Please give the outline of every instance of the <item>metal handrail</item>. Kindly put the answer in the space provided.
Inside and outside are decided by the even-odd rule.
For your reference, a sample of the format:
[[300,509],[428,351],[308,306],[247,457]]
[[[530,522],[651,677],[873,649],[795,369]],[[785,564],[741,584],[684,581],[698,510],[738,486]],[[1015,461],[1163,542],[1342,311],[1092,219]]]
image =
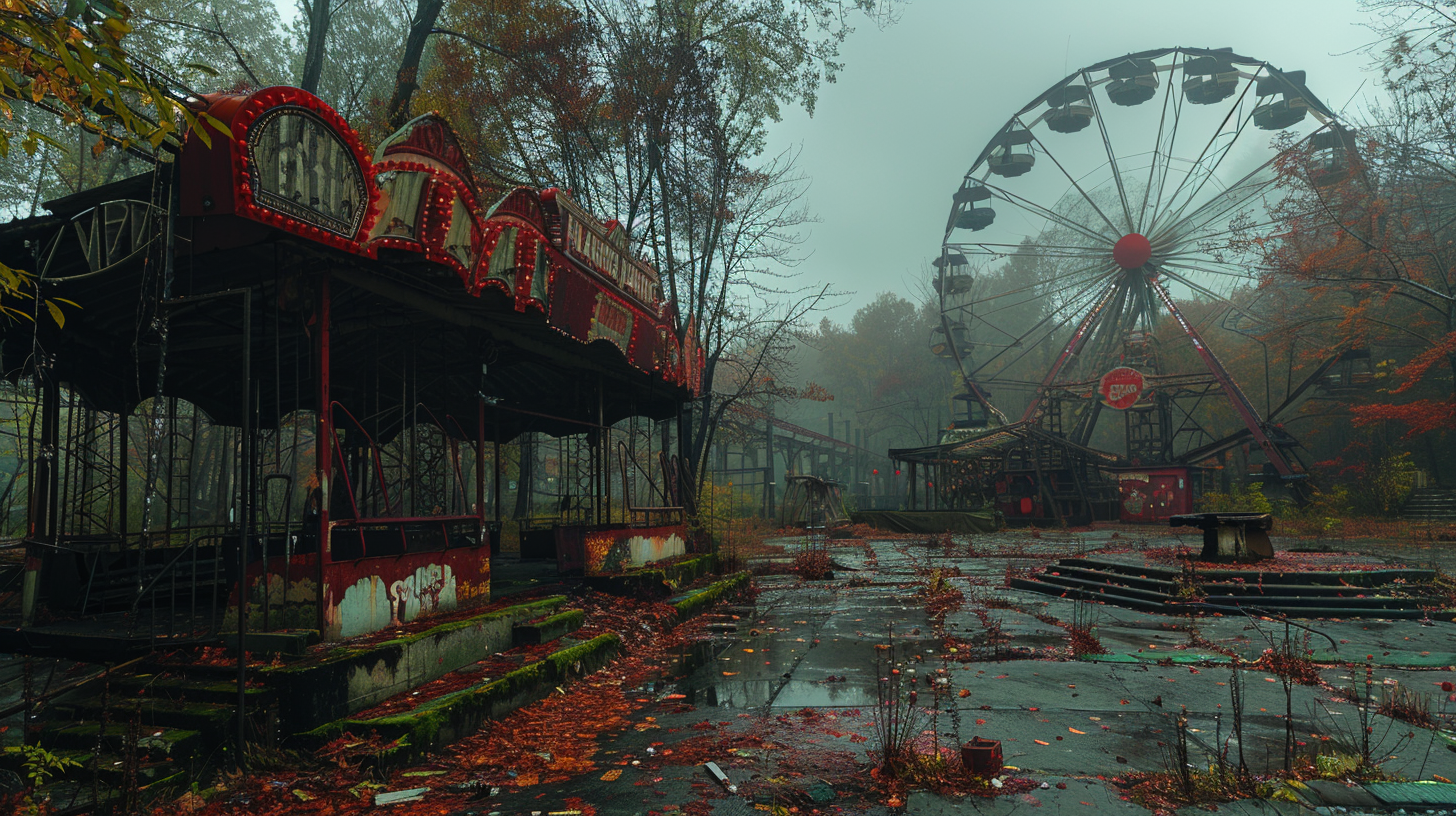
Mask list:
[[[130,614],[135,621],[141,603],[165,577],[171,577],[173,581],[173,593],[175,597],[176,575],[173,568],[189,553],[197,549],[199,544],[206,541],[215,541],[221,544],[229,536],[228,532],[201,536],[191,540],[169,561],[163,567],[153,579],[139,591],[131,606]],[[195,618],[196,606],[196,560],[193,559],[193,579],[191,583],[192,599],[192,610]],[[214,601],[208,632],[215,631],[217,626],[216,603]],[[214,572],[221,568],[221,546],[213,559],[216,564]],[[155,628],[155,607],[153,607],[151,626],[154,634]],[[138,570],[143,566],[139,561]]]

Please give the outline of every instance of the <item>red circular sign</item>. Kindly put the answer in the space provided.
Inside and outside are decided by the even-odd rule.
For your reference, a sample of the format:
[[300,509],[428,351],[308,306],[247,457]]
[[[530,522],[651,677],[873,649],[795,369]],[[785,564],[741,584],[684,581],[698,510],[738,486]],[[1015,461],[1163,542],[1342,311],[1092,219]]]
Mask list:
[[1138,370],[1126,367],[1119,367],[1109,371],[1099,380],[1098,391],[1103,403],[1109,407],[1119,410],[1124,410],[1133,406],[1143,394],[1145,385],[1143,374]]

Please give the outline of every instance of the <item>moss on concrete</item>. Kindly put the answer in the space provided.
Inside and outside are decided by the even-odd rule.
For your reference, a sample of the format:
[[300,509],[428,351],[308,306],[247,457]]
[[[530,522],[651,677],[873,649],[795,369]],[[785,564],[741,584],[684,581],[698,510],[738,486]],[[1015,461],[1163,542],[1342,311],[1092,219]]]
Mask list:
[[694,616],[707,607],[734,593],[741,591],[747,587],[751,578],[749,572],[739,572],[723,580],[669,600],[669,604],[677,610],[678,620],[684,620]]
[[644,595],[650,597],[661,597],[683,586],[712,573],[718,563],[713,554],[704,554],[661,567],[642,568],[631,570],[618,574],[587,577],[586,582],[589,587],[611,594],[630,596]]
[[359,647],[344,646],[331,649],[321,658],[285,665],[265,667],[261,670],[266,674],[276,674],[280,675],[304,672],[347,659],[378,653],[411,645],[432,638],[436,638],[493,621],[506,620],[526,620],[550,613],[565,603],[566,597],[558,595],[523,604],[516,605],[447,623],[414,634]]
[[564,596],[551,596],[435,626],[419,633],[361,647],[338,647],[321,657],[296,664],[266,668],[258,674],[265,684],[277,692],[280,724],[287,733],[302,732],[369,707],[388,697],[422,685],[511,645],[513,624],[549,615],[566,602]]
[[535,622],[516,625],[513,630],[513,641],[516,645],[549,643],[579,629],[585,623],[585,613],[581,610],[569,610]]
[[616,634],[608,633],[550,654],[540,661],[523,666],[497,679],[484,682],[429,701],[410,711],[371,719],[343,719],[326,724],[301,735],[306,741],[321,745],[347,732],[358,734],[374,732],[397,741],[374,758],[382,767],[397,767],[473,732],[486,720],[500,717],[549,693],[552,688],[576,674],[597,670],[616,654],[621,640]]

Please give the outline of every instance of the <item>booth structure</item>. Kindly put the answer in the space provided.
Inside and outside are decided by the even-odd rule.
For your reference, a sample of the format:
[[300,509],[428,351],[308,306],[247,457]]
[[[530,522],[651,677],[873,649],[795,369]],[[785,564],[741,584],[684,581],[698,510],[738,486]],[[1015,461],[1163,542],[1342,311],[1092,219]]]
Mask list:
[[16,445],[8,490],[29,496],[25,520],[8,520],[13,549],[26,553],[0,575],[0,648],[22,649],[103,631],[129,645],[196,642],[237,626],[240,606],[247,627],[318,629],[326,639],[344,638],[490,598],[491,545],[499,545],[505,486],[519,475],[499,446],[526,433],[568,439],[552,479],[571,485],[572,539],[581,543],[562,566],[600,572],[689,552],[672,424],[701,387],[702,351],[662,291],[656,270],[632,254],[626,225],[596,218],[562,189],[486,192],[449,125],[435,114],[416,118],[369,154],[346,122],[317,98],[293,87],[206,98],[208,114],[226,129],[191,133],[176,159],[144,174],[47,204],[50,213],[0,226],[0,261],[41,276],[40,293],[65,319],[61,326],[38,304],[37,321],[5,326],[0,356],[10,388],[3,421]]

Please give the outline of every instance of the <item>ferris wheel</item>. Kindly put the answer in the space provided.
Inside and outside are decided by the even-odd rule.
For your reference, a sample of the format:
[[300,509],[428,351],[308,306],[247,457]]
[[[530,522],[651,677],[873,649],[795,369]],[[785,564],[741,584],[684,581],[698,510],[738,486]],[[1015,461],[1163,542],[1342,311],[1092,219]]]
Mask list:
[[[1079,445],[1096,447],[1098,418],[1111,408],[1128,419],[1118,433],[1131,463],[1169,462],[1208,453],[1225,437],[1256,444],[1281,478],[1301,478],[1289,452],[1292,442],[1257,410],[1204,339],[1206,316],[1240,311],[1229,296],[1259,279],[1262,248],[1289,216],[1291,184],[1316,192],[1350,178],[1357,172],[1354,135],[1308,88],[1304,71],[1285,71],[1226,49],[1167,48],[1112,59],[1075,71],[1019,110],[990,138],[955,191],[934,282],[943,319],[931,338],[932,354],[956,361],[967,389],[960,397],[984,412],[978,424],[1032,424]],[[1222,435],[1177,415],[1177,399],[1222,394],[1241,425],[1234,434]],[[1009,420],[991,396],[1003,388],[1023,394]],[[1198,302],[1200,318],[1188,316],[1178,303]],[[1179,349],[1165,349],[1158,339],[1176,337]]]

